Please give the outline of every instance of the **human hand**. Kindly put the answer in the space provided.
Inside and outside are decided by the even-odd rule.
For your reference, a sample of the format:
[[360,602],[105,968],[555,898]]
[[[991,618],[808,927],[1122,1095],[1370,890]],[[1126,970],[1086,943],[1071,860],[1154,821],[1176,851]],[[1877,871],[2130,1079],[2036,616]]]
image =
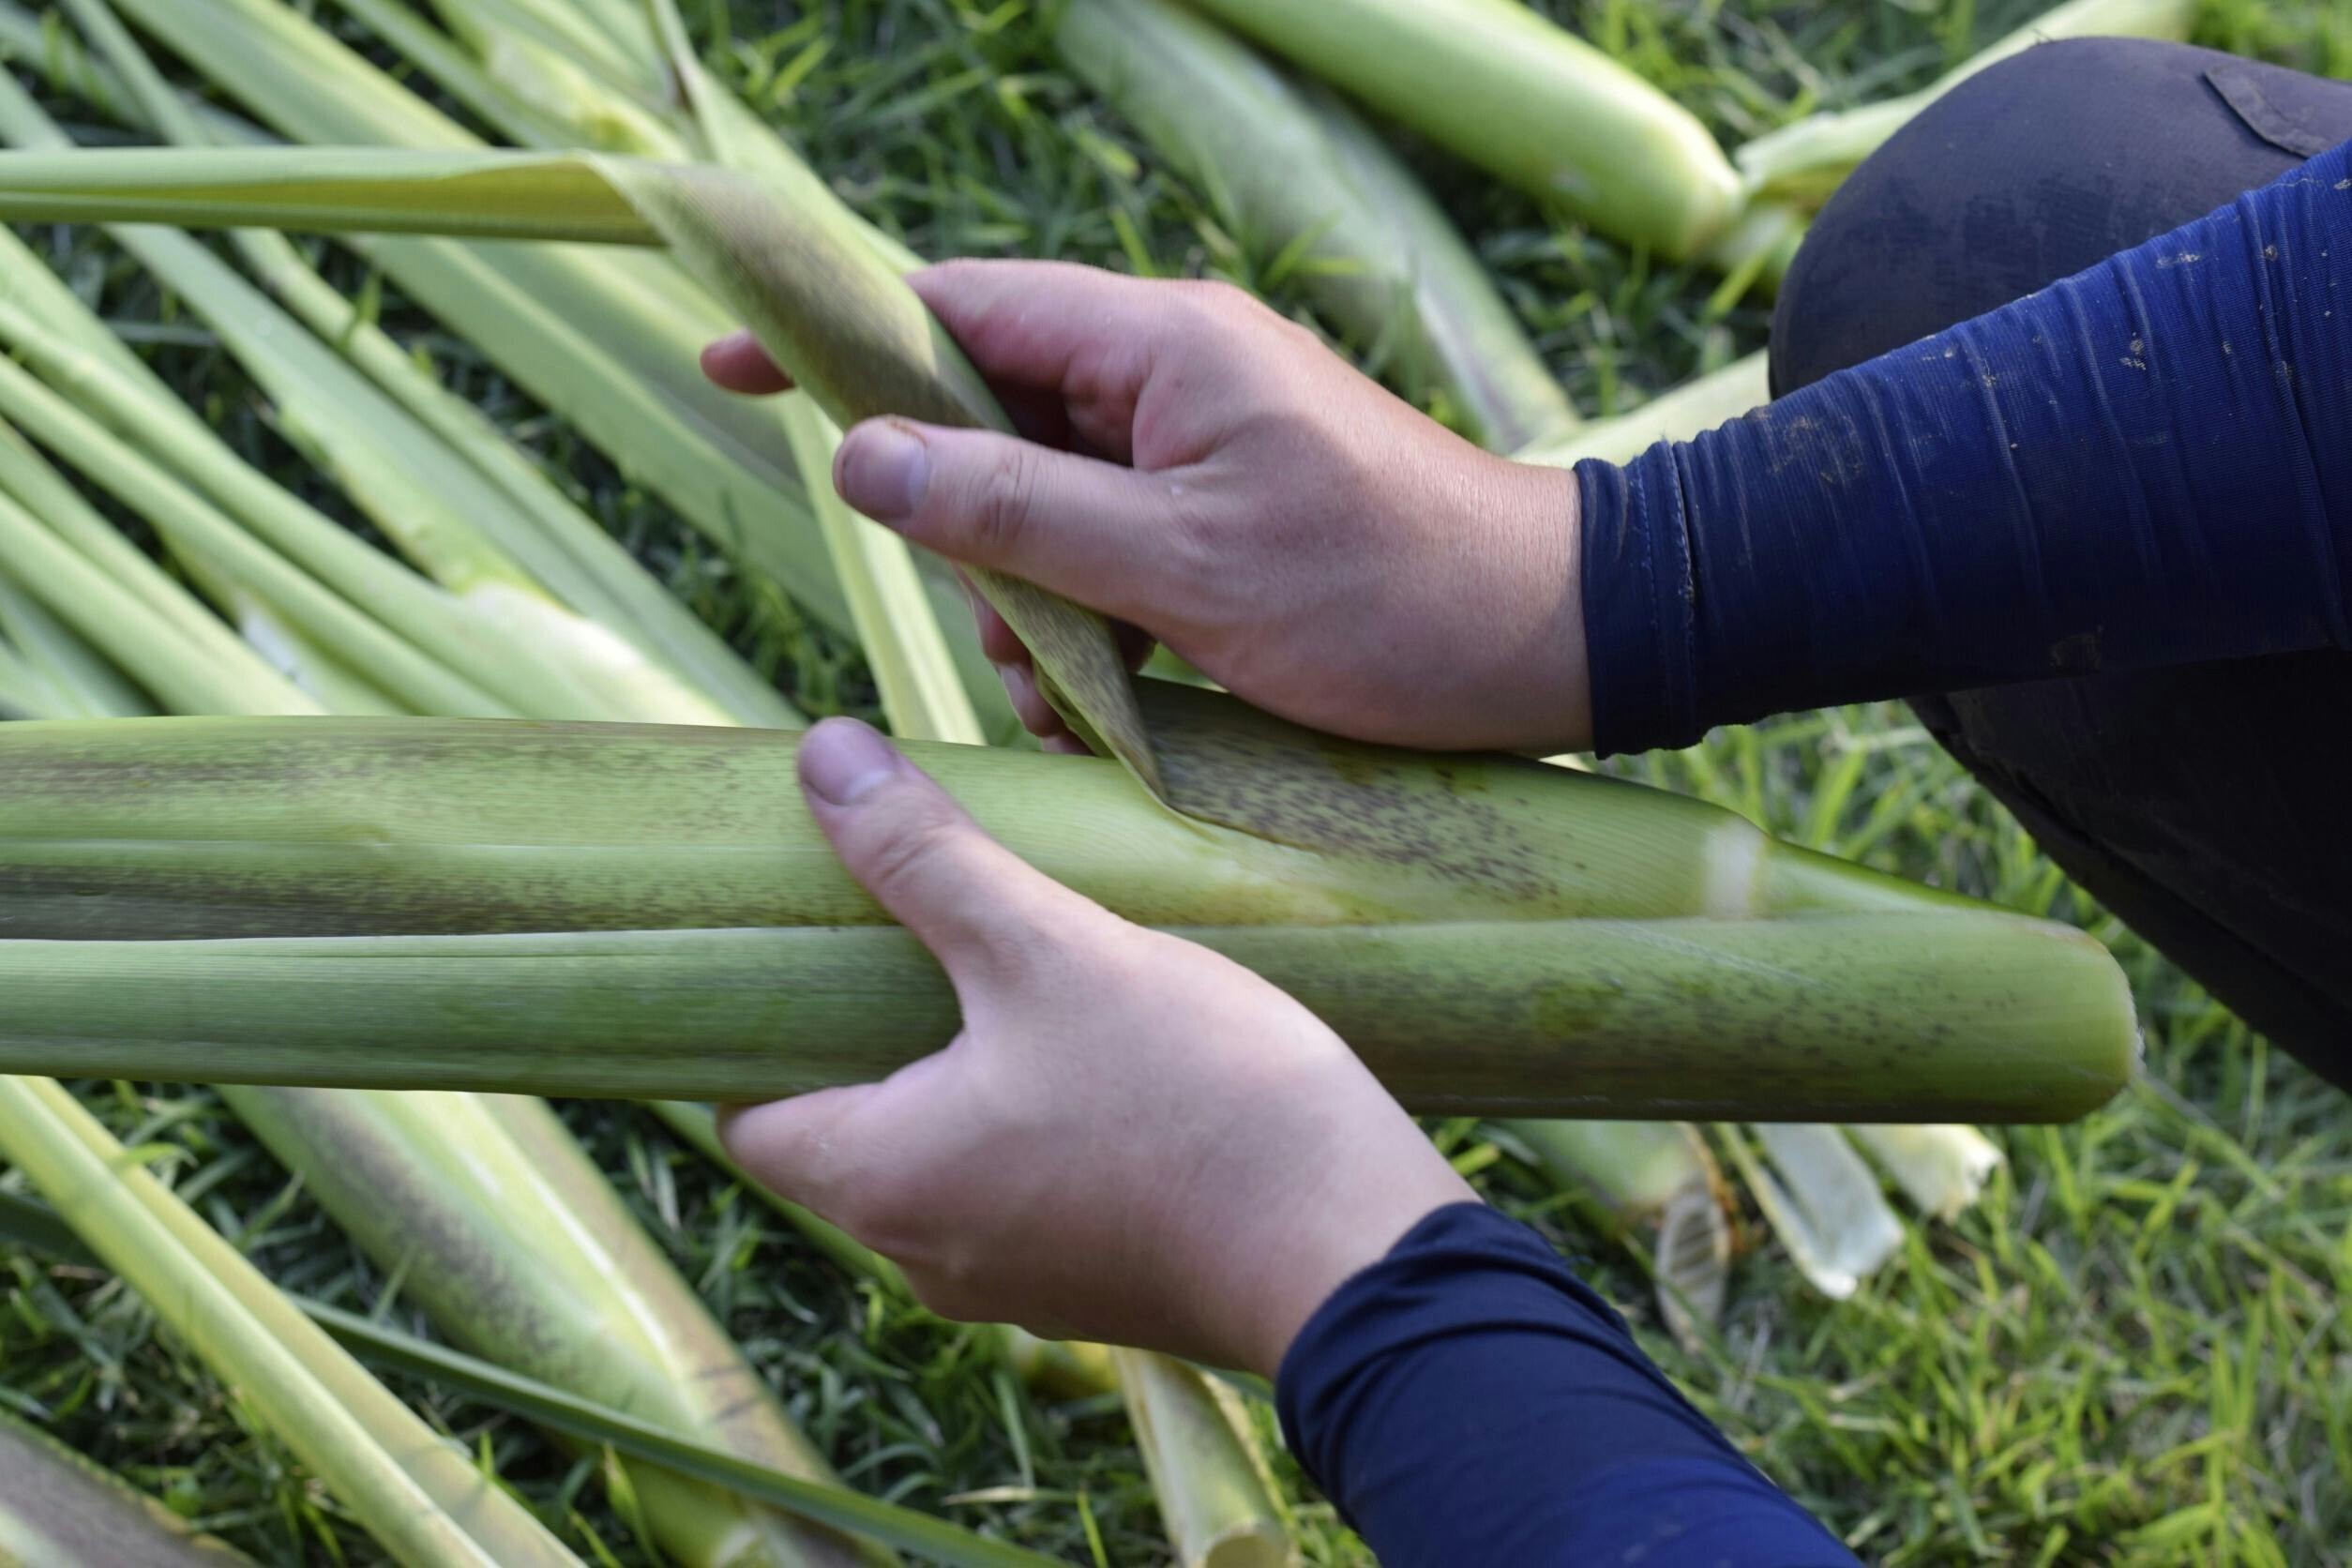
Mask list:
[[950,798],[869,727],[837,718],[813,728],[799,746],[799,774],[813,814],[849,870],[940,959],[959,999],[964,1027],[944,1048],[875,1084],[837,1088],[724,1114],[721,1129],[731,1154],[753,1175],[899,1263],[917,1296],[947,1318],[1016,1323],[1046,1335],[1108,1340],[1272,1374],[1300,1326],[1349,1275],[1377,1260],[1426,1213],[1474,1194],[1346,1046],[1301,1005],[1236,964],[1194,944],[1130,924],[1039,873],[989,838]]
[[[1577,501],[1573,475],[1492,457],[1427,419],[1334,356],[1310,333],[1225,284],[1141,280],[1069,264],[955,262],[909,279],[996,389],[1024,436],[871,419],[851,431],[836,460],[835,484],[852,506],[945,556],[1033,580],[1141,629],[1252,703],[1307,726],[1364,740],[1425,747],[1557,751],[1589,744],[1590,705],[1577,566]],[[1067,734],[1038,691],[1027,652],[995,612],[978,604],[983,641],[1030,729],[1047,736]],[[704,369],[722,385],[757,393],[788,384],[751,339],[738,335],[705,352]]]

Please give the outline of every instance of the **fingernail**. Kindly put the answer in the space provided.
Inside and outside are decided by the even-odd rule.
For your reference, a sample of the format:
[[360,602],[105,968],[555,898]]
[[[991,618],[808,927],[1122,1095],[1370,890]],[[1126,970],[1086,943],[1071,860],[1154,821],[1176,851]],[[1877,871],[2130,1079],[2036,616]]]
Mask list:
[[806,789],[836,807],[853,806],[896,774],[899,761],[897,752],[876,730],[855,719],[836,717],[824,720],[805,733],[798,751],[798,772]]
[[921,504],[928,481],[930,467],[927,449],[922,438],[899,422],[884,419],[860,424],[839,450],[835,483],[843,499],[862,514],[887,525],[911,519]]

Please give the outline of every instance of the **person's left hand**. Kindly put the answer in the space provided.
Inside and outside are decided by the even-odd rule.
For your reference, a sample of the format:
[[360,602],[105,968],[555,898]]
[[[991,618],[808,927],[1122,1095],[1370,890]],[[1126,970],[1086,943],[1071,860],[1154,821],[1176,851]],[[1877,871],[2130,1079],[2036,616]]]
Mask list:
[[834,718],[803,737],[798,766],[811,809],[850,871],[940,959],[958,995],[964,1028],[941,1050],[880,1081],[728,1112],[722,1127],[730,1153],[756,1177],[898,1262],[919,1298],[944,1316],[1154,1349],[1273,1375],[1296,1331],[1346,1277],[1379,1259],[1426,1213],[1475,1196],[1349,1049],[1303,1006],[1235,963],[1191,943],[1135,926],[1045,877],[988,837],[944,792],[866,725]]

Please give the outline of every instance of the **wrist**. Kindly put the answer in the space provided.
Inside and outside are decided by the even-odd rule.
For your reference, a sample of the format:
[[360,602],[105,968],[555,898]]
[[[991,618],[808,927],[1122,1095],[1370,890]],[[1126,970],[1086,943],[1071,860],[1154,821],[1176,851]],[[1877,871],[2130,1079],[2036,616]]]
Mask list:
[[1318,1310],[1350,1278],[1384,1259],[1411,1229],[1438,1209],[1481,1199],[1419,1131],[1407,1123],[1418,1152],[1376,1169],[1362,1166],[1345,1173],[1329,1167],[1332,1178],[1299,1204],[1283,1206],[1296,1218],[1273,1229],[1257,1249],[1255,1274],[1232,1294],[1241,1310],[1224,1336],[1227,1359],[1237,1367],[1274,1379],[1294,1340]]
[[1591,738],[1591,702],[1582,589],[1582,499],[1576,475],[1569,470],[1495,459],[1494,498],[1503,567],[1517,580],[1515,592],[1487,601],[1518,606],[1513,620],[1495,625],[1488,696],[1497,735],[1494,747],[1538,755],[1586,749]]

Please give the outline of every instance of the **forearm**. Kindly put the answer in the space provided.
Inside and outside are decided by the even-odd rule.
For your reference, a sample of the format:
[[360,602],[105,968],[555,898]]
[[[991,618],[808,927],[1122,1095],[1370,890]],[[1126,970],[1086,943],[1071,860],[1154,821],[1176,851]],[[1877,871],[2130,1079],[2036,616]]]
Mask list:
[[1826,380],[1692,443],[1660,445],[1629,465],[1580,464],[1583,593],[1596,744],[1607,751],[1687,743],[1711,725],[1846,701],[2351,643],[2344,564],[2352,554],[2352,306],[2338,282],[2352,272],[2352,148],[2341,148],[2192,225],[1976,321]]
[[1831,1536],[1746,1462],[1642,1353],[1615,1314],[1579,1284],[1533,1233],[1481,1205],[1460,1204],[1430,1214],[1380,1262],[1345,1284],[1299,1334],[1280,1370],[1280,1410],[1294,1450],[1388,1568],[1474,1562],[1538,1565],[1621,1560],[1637,1546],[1652,1560],[1800,1568],[1854,1560]]

